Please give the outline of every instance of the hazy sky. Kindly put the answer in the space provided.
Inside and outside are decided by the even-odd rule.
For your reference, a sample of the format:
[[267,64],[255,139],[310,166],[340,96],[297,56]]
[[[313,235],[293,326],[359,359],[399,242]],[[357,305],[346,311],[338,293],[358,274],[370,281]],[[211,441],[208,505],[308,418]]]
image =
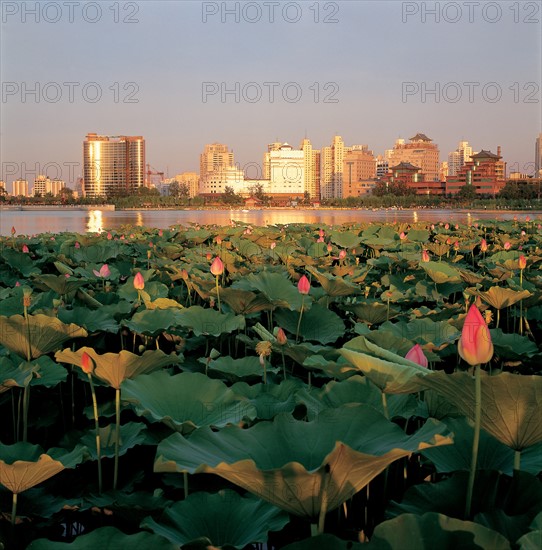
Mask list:
[[461,139],[468,140],[475,150],[502,148],[503,159],[520,171],[533,172],[534,140],[542,130],[541,76],[542,64],[542,1],[487,2],[315,1],[206,2],[181,0],[142,2],[59,2],[1,2],[1,179],[32,178],[49,163],[48,175],[65,179],[69,186],[81,172],[82,142],[88,132],[110,135],[144,135],[148,163],[172,176],[182,171],[199,170],[199,155],[206,143],[221,142],[232,148],[239,164],[260,163],[267,144],[277,139],[297,146],[305,135],[319,148],[330,143],[336,132],[349,144],[367,144],[377,155],[392,147],[395,139],[423,132],[439,144],[442,161]]

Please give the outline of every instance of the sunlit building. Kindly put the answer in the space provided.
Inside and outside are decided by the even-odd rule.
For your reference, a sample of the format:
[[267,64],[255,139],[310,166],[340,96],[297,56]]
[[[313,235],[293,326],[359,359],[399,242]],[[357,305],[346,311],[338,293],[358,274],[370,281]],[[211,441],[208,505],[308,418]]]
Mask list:
[[389,158],[389,167],[396,166],[402,162],[409,163],[420,168],[423,175],[426,181],[439,181],[440,176],[439,153],[439,149],[437,145],[432,143],[432,139],[428,138],[425,134],[418,133],[407,143],[402,139],[397,140],[392,151],[385,151]]
[[473,153],[472,147],[468,145],[468,141],[460,141],[458,147],[455,151],[449,153],[448,158],[448,174],[446,175],[452,176],[456,175],[461,168],[469,161]]
[[483,150],[471,156],[471,160],[464,165],[455,176],[449,176],[446,181],[446,194],[456,194],[464,185],[472,185],[477,194],[490,195],[494,196],[505,186],[505,181],[506,163],[501,160],[500,147],[497,148],[498,154],[495,154],[490,151]]
[[16,197],[18,196],[29,197],[29,184],[27,180],[19,179],[12,182],[13,183],[12,195]]
[[356,145],[347,148],[344,157],[344,161],[341,197],[346,198],[352,196],[359,196],[369,193],[375,185],[374,179],[376,175],[376,165],[373,152],[369,150],[367,145]]
[[542,178],[542,133],[540,133],[537,138],[535,144],[535,169],[534,178]]
[[234,166],[234,156],[233,151],[230,151],[226,145],[216,143],[204,145],[204,151],[200,156],[200,178],[205,178],[208,174],[225,170]]
[[84,170],[83,192],[86,197],[94,198],[104,196],[130,195],[145,185],[145,141],[142,136],[104,136],[89,132],[83,144]]
[[322,199],[333,198],[341,198],[342,194],[342,188],[344,164],[345,145],[341,136],[336,135],[333,139],[332,145],[321,148],[321,177],[320,190]]
[[57,196],[65,186],[65,182],[61,180],[56,178],[52,180],[44,175],[38,175],[34,181],[32,195],[36,197],[42,197],[48,194],[53,196]]

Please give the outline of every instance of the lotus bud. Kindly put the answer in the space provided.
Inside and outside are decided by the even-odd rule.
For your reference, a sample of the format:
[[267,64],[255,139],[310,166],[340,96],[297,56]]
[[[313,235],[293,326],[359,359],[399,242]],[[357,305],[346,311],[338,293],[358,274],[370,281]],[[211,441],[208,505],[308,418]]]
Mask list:
[[526,216],[526,217],[525,221],[528,222],[530,221],[530,216]]
[[11,231],[12,236],[14,236],[16,232],[16,230],[14,226],[12,226]]
[[449,230],[449,226],[450,227],[448,223],[446,223],[444,227],[446,229],[444,230]]
[[140,271],[135,275],[133,284],[135,289],[138,290],[143,290],[145,285],[145,281]]
[[107,234],[107,238],[108,240],[112,240],[112,236],[111,232],[108,232]]
[[20,287],[21,286],[19,281],[17,281],[15,285],[15,287]]
[[485,239],[482,239],[480,245],[480,249],[482,252],[486,252],[488,248],[488,247],[487,243]]
[[458,251],[459,249],[459,242],[457,241],[455,241],[453,246],[455,251]]
[[408,352],[405,357],[407,359],[423,367],[428,368],[428,360],[423,351],[423,350],[419,344],[415,344]]
[[93,373],[94,367],[93,361],[90,355],[85,351],[83,353],[81,357],[81,367],[84,373],[89,374]]
[[209,262],[211,260],[212,256],[212,255],[210,252],[206,254],[206,258]]
[[182,269],[181,274],[181,278],[186,281],[189,277],[188,271],[186,269]]
[[30,307],[31,303],[31,290],[29,293],[25,292],[24,291],[23,298],[23,306],[26,308]]
[[150,259],[151,257],[151,250],[149,250],[151,249],[147,250],[147,258]]
[[270,246],[271,250],[272,250],[276,247],[276,243],[274,242],[272,242]]
[[163,236],[163,231],[161,228],[158,233],[158,236],[161,237]]
[[403,232],[401,232],[400,235],[400,240],[405,240],[406,238],[406,234]]
[[490,333],[486,323],[477,306],[474,304],[469,308],[458,344],[458,351],[460,356],[469,364],[473,366],[489,362],[493,355],[493,346]]
[[527,262],[527,261],[524,255],[520,255],[519,259],[518,260],[519,268],[522,270],[526,268]]
[[322,238],[325,236],[325,233],[323,229],[320,229],[319,232],[319,237]]
[[430,257],[428,252],[427,250],[423,250],[422,253],[422,261],[424,262],[428,262],[430,261]]
[[304,274],[300,279],[298,283],[298,291],[302,294],[304,295],[309,294],[310,290],[310,283],[308,279]]
[[323,237],[319,237],[316,241],[317,243],[324,242],[325,242]]
[[219,236],[217,236],[216,239],[216,244],[220,246],[222,243],[222,238]]
[[224,271],[224,265],[221,259],[217,256],[213,261],[210,268],[211,273],[216,277],[222,275]]
[[511,243],[508,241],[504,243],[504,248],[505,250],[509,250],[511,247]]
[[345,250],[344,249],[339,252],[339,258],[340,260],[344,260],[345,259],[347,254]]
[[276,338],[279,345],[284,346],[287,342],[287,337],[283,329],[281,328],[279,328],[276,335]]
[[29,253],[29,249],[27,245],[25,244],[23,244],[22,248],[22,252],[25,253]]
[[327,248],[328,253],[331,253],[332,249],[332,245],[330,243],[329,245],[328,243]]
[[74,246],[75,246],[76,249],[80,249],[80,243],[76,241]]

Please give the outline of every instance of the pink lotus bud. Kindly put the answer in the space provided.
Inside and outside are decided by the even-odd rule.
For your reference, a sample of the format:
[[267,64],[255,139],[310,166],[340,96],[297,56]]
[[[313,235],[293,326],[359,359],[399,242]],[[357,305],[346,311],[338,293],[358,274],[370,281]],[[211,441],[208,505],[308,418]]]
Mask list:
[[217,236],[216,239],[216,244],[220,246],[222,243],[222,238],[219,236]]
[[283,346],[284,345],[287,343],[287,337],[283,329],[281,328],[279,328],[277,332],[276,338],[279,345]]
[[526,216],[526,217],[525,221],[528,222],[530,221],[530,216]]
[[112,240],[112,236],[111,232],[108,232],[107,234],[107,238],[108,240]]
[[158,233],[159,237],[162,237],[163,235],[163,231],[161,228]]
[[23,244],[22,248],[22,252],[25,253],[29,253],[29,249],[27,245],[25,244]]
[[223,274],[224,270],[224,265],[221,259],[217,256],[213,261],[210,268],[211,273],[215,276],[218,276]]
[[135,275],[133,283],[135,289],[138,290],[143,290],[145,285],[144,279],[140,271]]
[[270,245],[270,249],[272,250],[276,247],[276,243],[274,242],[273,241]]
[[423,367],[428,368],[428,360],[423,351],[423,350],[419,344],[415,344],[409,351],[406,355],[405,358]]
[[316,242],[321,243],[319,242],[324,242],[324,238],[323,237],[319,237]]
[[527,262],[527,261],[524,255],[520,255],[518,262],[519,268],[522,270],[526,268]]
[[424,262],[428,262],[430,261],[430,257],[428,252],[427,250],[423,250],[422,253],[422,261]]
[[83,352],[82,356],[81,357],[81,367],[84,373],[89,374],[93,372],[94,368],[93,361],[89,354],[87,352]]
[[449,225],[447,222],[444,227],[446,231],[447,230],[448,230],[450,226]]
[[212,256],[212,255],[209,251],[206,255],[206,259],[209,261],[211,260]]
[[480,245],[480,249],[482,252],[486,252],[488,248],[487,241],[484,239],[482,239]]
[[406,234],[403,232],[401,232],[400,235],[400,240],[405,240],[406,238]]
[[76,249],[80,249],[80,243],[76,241],[74,246],[75,246]]
[[181,278],[186,281],[189,277],[189,275],[186,269],[182,269],[181,274]]
[[469,308],[458,344],[458,352],[463,359],[472,366],[489,362],[493,355],[493,346],[489,330],[485,321],[477,307],[474,304]]
[[309,294],[310,290],[310,283],[308,279],[304,274],[300,279],[298,283],[298,291],[302,294],[304,295]]
[[333,245],[329,244],[327,246],[327,251],[330,253],[332,250],[332,246]]
[[339,252],[339,258],[340,260],[344,260],[345,259],[347,254],[345,249],[344,251],[344,249]]
[[17,281],[15,285],[15,287],[20,287],[21,286],[19,281]]
[[16,230],[14,226],[12,226],[11,231],[12,236],[14,236],[16,232]]
[[507,241],[507,242],[504,243],[504,248],[505,250],[509,250],[511,247],[511,243]]
[[120,240],[125,240],[125,236],[123,235],[121,235]]
[[325,233],[323,229],[320,229],[319,232],[319,237],[322,238],[325,236]]

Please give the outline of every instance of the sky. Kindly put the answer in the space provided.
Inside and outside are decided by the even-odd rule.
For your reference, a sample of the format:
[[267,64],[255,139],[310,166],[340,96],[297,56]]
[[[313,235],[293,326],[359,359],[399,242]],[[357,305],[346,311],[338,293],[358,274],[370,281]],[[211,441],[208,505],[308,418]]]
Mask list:
[[[441,162],[463,140],[468,140],[475,151],[501,149],[510,169],[532,174],[536,136],[542,132],[542,1],[456,2],[362,1],[191,1],[187,0],[114,2],[57,1],[1,2],[0,71],[2,86],[0,129],[0,178],[8,183],[20,177],[32,181],[38,172],[62,179],[71,187],[82,170],[82,144],[88,132],[106,135],[141,135],[145,138],[147,163],[171,177],[183,171],[199,171],[199,156],[206,143],[222,142],[232,149],[240,166],[260,165],[268,143],[284,140],[297,147],[306,135],[317,149],[330,144],[335,134],[341,135],[347,145],[366,144],[377,154],[383,154],[399,138],[407,139],[422,131],[439,145]],[[246,176],[257,177],[257,168],[250,168]]]

